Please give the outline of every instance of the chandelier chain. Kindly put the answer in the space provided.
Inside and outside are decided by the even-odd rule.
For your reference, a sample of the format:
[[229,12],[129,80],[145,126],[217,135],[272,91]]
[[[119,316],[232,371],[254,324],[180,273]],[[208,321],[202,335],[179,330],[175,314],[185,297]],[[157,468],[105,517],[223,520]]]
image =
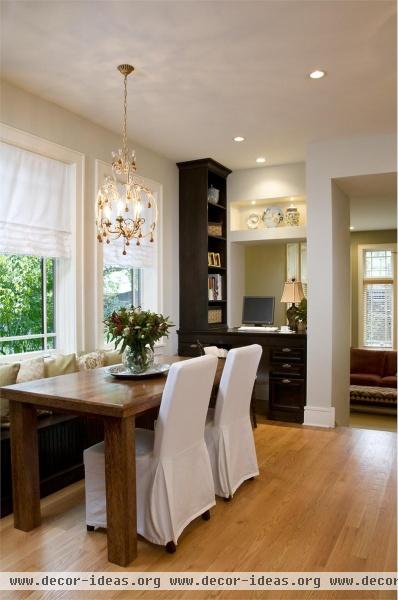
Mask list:
[[128,150],[127,147],[127,76],[125,73],[124,78],[124,113],[123,134],[123,154],[125,158],[126,161],[127,159]]

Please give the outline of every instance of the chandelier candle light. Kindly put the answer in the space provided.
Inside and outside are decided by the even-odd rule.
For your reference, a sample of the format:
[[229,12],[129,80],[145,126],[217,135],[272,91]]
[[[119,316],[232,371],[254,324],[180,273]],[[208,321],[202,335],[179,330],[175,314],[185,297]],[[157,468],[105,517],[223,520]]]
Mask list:
[[119,71],[124,77],[124,111],[122,148],[116,152],[112,152],[112,176],[105,177],[104,182],[98,191],[96,209],[97,238],[100,243],[105,242],[109,244],[112,240],[123,238],[123,255],[127,255],[126,248],[134,239],[138,247],[144,238],[149,238],[149,242],[153,242],[157,218],[157,208],[155,199],[152,191],[140,181],[136,174],[136,164],[135,151],[129,151],[127,144],[127,77],[134,71],[134,67],[126,63],[117,67]]

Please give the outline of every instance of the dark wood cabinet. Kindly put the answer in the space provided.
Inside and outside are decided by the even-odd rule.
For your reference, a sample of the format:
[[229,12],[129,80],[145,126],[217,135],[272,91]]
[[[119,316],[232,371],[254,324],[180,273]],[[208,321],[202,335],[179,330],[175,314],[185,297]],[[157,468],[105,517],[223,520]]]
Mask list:
[[225,328],[202,331],[185,331],[181,329],[178,333],[179,337],[178,354],[185,356],[200,356],[202,347],[213,345],[228,349],[256,343],[262,346],[262,353],[255,388],[255,399],[258,412],[262,413],[272,420],[302,423],[304,419],[304,410],[306,395],[306,334],[292,334],[243,332],[236,329],[229,329]]
[[[227,203],[226,178],[231,171],[213,159],[207,159],[178,163],[179,173],[179,247],[180,269],[180,326],[185,330],[204,330],[227,325],[227,229]],[[221,297],[216,300],[209,300],[208,275],[220,276]],[[220,193],[217,205],[208,201],[208,189],[212,186]],[[208,253],[219,255],[219,265],[208,265]],[[211,223],[218,224],[220,229],[215,234],[208,230]]]

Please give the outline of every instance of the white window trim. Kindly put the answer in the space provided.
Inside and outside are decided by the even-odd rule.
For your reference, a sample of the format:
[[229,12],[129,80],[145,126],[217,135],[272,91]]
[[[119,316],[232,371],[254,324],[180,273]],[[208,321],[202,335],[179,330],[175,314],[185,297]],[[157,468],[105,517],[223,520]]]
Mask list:
[[[57,270],[56,292],[57,296],[57,316],[56,331],[59,350],[65,353],[84,350],[85,338],[84,317],[83,313],[84,301],[84,199],[85,173],[85,155],[79,152],[4,124],[0,122],[0,141],[66,163],[72,167],[72,251],[70,263],[70,268],[65,265],[66,261],[58,261],[60,266]],[[26,353],[9,356],[15,358],[27,358],[40,355],[48,355],[50,351],[42,351],[38,353]],[[59,274],[63,267],[65,272]]]
[[[158,216],[158,221],[156,229],[157,243],[156,248],[155,267],[157,272],[155,297],[156,299],[156,306],[152,306],[151,309],[158,312],[163,312],[163,221],[162,217],[163,209],[163,184],[143,176],[138,173],[137,174],[158,196],[157,204]],[[95,246],[93,254],[95,263],[94,270],[94,286],[97,291],[96,295],[95,318],[96,325],[95,342],[95,348],[113,349],[113,344],[104,344],[103,309],[103,245],[98,242],[95,221],[93,220],[94,235],[93,236]],[[112,176],[112,169],[111,164],[95,159],[94,196],[96,202],[98,190],[103,181],[106,176]],[[142,281],[143,295],[148,284],[145,280],[145,269]],[[164,347],[166,344],[161,340],[155,347]]]
[[[393,254],[393,280],[395,284],[393,290],[393,332],[392,349],[397,349],[397,333],[395,325],[395,317],[397,314],[397,243],[388,243],[386,244],[372,244],[358,245],[358,300],[358,342],[360,348],[370,348],[364,345],[364,316],[363,293],[363,282],[364,278],[363,259],[363,254],[365,250],[392,250]],[[373,350],[387,350],[383,347],[372,347]]]

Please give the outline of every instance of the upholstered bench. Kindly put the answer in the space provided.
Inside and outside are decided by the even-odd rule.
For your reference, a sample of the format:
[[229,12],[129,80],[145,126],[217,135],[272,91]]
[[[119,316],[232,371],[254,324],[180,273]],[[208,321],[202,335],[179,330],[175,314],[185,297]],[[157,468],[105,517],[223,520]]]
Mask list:
[[397,410],[397,389],[393,388],[373,386],[350,385],[350,400],[351,408],[356,409],[366,408],[366,410],[373,409],[377,412],[383,412],[392,414],[396,414]]
[[[85,417],[76,417],[59,413],[54,415],[49,411],[39,411],[38,428],[38,438],[40,473],[40,492],[42,498],[84,477],[83,460],[83,450],[103,440],[103,422]],[[20,382],[42,378],[62,375],[72,372],[106,366],[120,362],[120,354],[114,351],[106,352],[99,351],[78,355],[56,356],[48,359],[38,358],[27,360],[20,363],[0,363],[0,386],[10,385]],[[9,411],[8,401],[0,398],[0,415],[1,419],[0,442],[1,473],[0,518],[12,512],[11,460],[10,451]],[[146,427],[147,423],[137,425]],[[147,420],[154,417],[149,415]]]

